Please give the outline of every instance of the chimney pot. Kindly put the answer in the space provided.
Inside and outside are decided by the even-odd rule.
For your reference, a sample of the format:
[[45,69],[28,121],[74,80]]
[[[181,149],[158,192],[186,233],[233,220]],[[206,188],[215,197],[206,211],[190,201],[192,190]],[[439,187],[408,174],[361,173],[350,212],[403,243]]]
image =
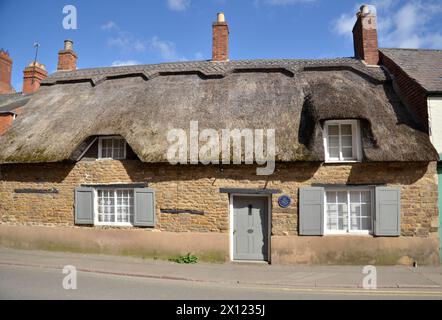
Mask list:
[[370,9],[369,5],[362,5],[360,8],[360,12],[365,15],[366,15],[370,13]]
[[66,39],[64,42],[64,50],[73,50],[73,41],[69,39]]
[[225,16],[223,12],[221,12],[217,14],[217,22],[225,22]]

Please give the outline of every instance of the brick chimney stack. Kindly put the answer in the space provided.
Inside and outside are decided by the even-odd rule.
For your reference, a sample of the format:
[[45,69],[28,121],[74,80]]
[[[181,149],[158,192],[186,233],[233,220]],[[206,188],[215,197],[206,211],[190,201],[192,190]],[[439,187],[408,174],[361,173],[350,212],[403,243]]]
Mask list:
[[224,13],[218,13],[217,17],[217,21],[213,23],[213,36],[212,57],[212,61],[218,62],[223,61],[229,61],[228,49],[229,35],[229,30],[227,22],[226,24]]
[[377,32],[377,24],[375,10],[373,6],[366,5],[362,5],[359,12],[357,14],[357,20],[353,29],[354,50],[356,58],[363,60],[369,65],[377,65],[379,62],[378,41]]
[[13,61],[12,60],[9,56],[8,52],[1,49],[0,52],[0,94],[4,94],[13,93],[15,92],[11,85],[11,81],[12,65]]
[[31,62],[24,70],[23,93],[26,94],[34,93],[39,89],[41,81],[47,77],[47,72],[44,65],[37,62]]
[[64,49],[59,51],[58,56],[58,60],[57,71],[72,71],[77,69],[76,65],[77,59],[77,55],[73,50],[73,41],[71,40],[65,40],[64,43]]

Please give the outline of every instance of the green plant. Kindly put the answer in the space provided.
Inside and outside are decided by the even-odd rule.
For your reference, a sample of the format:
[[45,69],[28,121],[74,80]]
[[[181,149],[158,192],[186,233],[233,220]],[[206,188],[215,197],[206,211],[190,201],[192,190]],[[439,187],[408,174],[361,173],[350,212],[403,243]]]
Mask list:
[[198,257],[189,253],[187,255],[170,258],[169,261],[170,261],[182,264],[194,264],[198,262]]

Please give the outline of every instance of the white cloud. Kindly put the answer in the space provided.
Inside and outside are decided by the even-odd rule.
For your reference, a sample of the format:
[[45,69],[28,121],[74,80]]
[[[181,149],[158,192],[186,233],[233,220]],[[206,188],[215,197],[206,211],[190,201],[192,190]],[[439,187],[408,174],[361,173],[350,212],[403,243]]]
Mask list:
[[[162,60],[169,61],[185,61],[187,59],[178,55],[176,48],[175,43],[171,41],[161,39],[157,36],[155,36],[150,39],[145,39],[134,36],[133,34],[120,29],[114,22],[111,21],[100,27],[104,30],[116,30],[107,40],[108,46],[117,48],[124,53],[142,53],[149,50],[159,56]],[[117,60],[112,63],[113,66],[122,65],[137,64],[136,60],[131,60],[123,61]]]
[[188,60],[184,57],[179,57],[177,53],[175,44],[173,42],[159,39],[156,35],[149,41],[149,45],[150,49],[160,56],[163,60],[170,61],[183,61]]
[[100,27],[102,28],[100,29],[105,30],[113,30],[113,29],[117,30],[119,29],[118,25],[114,22],[113,21],[109,21]]
[[[378,0],[371,3],[377,7],[379,43],[381,47],[418,48],[442,48],[442,33],[430,29],[432,22],[442,11],[442,3],[434,1],[429,1],[424,4],[420,1],[411,1],[405,4],[397,0]],[[356,19],[354,14],[361,4],[354,7],[353,13],[343,13],[338,18],[333,21],[333,31],[337,34],[351,39],[353,26]]]
[[136,65],[141,64],[138,61],[134,60],[117,60],[112,62],[111,66],[115,67],[118,66],[125,66]]
[[356,19],[355,15],[347,14],[341,14],[340,17],[333,22],[333,28],[335,32],[339,35],[340,35],[352,38],[352,30],[355,23]]
[[166,40],[163,40],[156,36],[152,37],[150,40],[146,40],[139,38],[134,37],[131,33],[119,31],[117,35],[108,39],[108,44],[109,46],[118,48],[121,52],[128,53],[134,52],[138,53],[142,53],[149,50],[159,56],[162,60],[167,61],[181,61],[188,60],[184,57],[180,57],[177,52],[176,47],[174,42]]
[[167,0],[167,4],[169,8],[170,9],[176,11],[185,11],[190,5],[191,0]]
[[130,52],[134,51],[139,52],[144,52],[146,49],[147,45],[146,41],[136,38],[135,38],[131,33],[119,31],[116,36],[110,37],[108,40],[108,45],[112,47],[116,47],[120,49],[121,51],[126,52]]

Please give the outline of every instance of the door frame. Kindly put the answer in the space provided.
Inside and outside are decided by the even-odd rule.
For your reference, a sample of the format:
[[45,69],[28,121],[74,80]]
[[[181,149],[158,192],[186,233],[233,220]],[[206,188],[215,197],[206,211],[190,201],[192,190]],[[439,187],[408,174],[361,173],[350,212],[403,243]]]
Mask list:
[[[229,253],[230,261],[236,262],[240,262],[249,263],[258,262],[271,263],[271,240],[272,218],[272,194],[250,194],[234,193],[230,193],[229,196]],[[256,197],[267,198],[268,203],[267,208],[267,241],[267,260],[262,261],[244,260],[235,260],[233,256],[233,249],[234,237],[233,233],[234,225],[234,213],[233,198],[237,196],[240,197]]]

